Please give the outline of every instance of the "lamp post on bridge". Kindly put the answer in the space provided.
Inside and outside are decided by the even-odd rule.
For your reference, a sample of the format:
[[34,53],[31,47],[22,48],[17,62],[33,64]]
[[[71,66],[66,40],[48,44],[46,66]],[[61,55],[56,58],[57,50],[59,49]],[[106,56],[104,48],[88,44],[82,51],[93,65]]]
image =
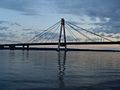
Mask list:
[[[58,47],[58,51],[59,51],[61,46],[65,47],[65,51],[67,48],[66,41],[66,37],[65,26],[65,22],[64,18],[61,18],[61,24],[59,37]],[[62,31],[63,33],[63,43],[61,39],[62,37]]]

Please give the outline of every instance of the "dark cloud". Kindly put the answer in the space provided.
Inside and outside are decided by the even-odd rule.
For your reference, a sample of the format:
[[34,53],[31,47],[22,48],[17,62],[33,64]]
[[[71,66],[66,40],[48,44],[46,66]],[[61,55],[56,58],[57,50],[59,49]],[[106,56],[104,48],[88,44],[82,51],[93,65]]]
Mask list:
[[[70,14],[75,15],[79,17],[80,17],[80,19],[79,20],[84,22],[85,21],[85,17],[84,16],[82,20],[80,20],[81,18],[81,17],[85,15],[89,17],[91,21],[97,21],[96,17],[100,19],[99,23],[89,23],[89,27],[96,26],[96,28],[90,28],[90,30],[92,30],[98,33],[100,33],[101,32],[110,34],[111,32],[114,36],[114,34],[119,34],[120,32],[120,0],[73,0],[75,1],[71,0],[54,0],[56,3],[57,4],[59,13],[66,14]],[[72,23],[79,25],[88,25],[88,23],[81,23],[77,20],[79,22],[72,21]],[[87,27],[82,27],[85,28]],[[116,37],[118,37],[117,35]],[[108,19],[110,20],[107,20]]]
[[[101,22],[97,23],[89,23],[89,25],[94,25],[99,26],[94,29],[95,32],[101,32],[112,33],[117,34],[115,33],[120,33],[120,0],[83,0],[85,1],[80,0],[76,0],[76,2],[71,1],[73,0],[66,1],[62,1],[64,0],[58,2],[63,4],[58,4],[59,10],[60,13],[64,13],[76,15],[79,17],[83,16],[81,15],[86,15],[90,17],[91,19],[91,21],[96,21],[96,17],[100,19]],[[72,22],[76,24],[81,24],[81,23],[76,22]],[[107,22],[106,18],[110,18],[109,19]],[[87,23],[82,23],[82,24],[86,24]],[[84,21],[84,20],[85,19],[81,20]],[[71,3],[72,2],[74,3]],[[99,27],[100,26],[102,27]]]
[[18,11],[23,13],[24,14],[28,15],[29,14],[34,15],[38,14],[37,13],[33,6],[35,1],[33,0],[0,0],[0,8],[8,9]]
[[9,27],[4,26],[0,26],[0,30],[5,30],[5,31],[9,29]]
[[[49,9],[54,5],[52,5],[54,0],[53,1],[51,0],[0,0],[0,8],[12,10],[16,11],[21,12],[21,15],[33,16],[37,15],[41,15],[41,12],[49,12]],[[47,10],[44,9],[48,8],[47,9]]]
[[87,15],[91,17],[92,17],[92,20],[94,17],[98,17],[102,19],[105,18],[110,18],[112,20],[120,20],[120,0],[73,0],[75,1],[71,0],[55,0],[57,5],[58,5],[58,9],[60,13],[73,14],[78,16],[83,15]]
[[0,24],[3,24],[7,23],[8,24],[10,22],[6,21],[0,21]]

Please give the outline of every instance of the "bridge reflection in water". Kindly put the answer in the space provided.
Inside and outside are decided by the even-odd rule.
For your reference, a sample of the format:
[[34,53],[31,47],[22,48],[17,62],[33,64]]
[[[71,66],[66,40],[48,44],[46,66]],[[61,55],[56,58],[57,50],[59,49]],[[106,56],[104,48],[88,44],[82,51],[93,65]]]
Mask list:
[[59,51],[58,54],[58,62],[59,70],[58,74],[59,82],[59,86],[60,90],[63,90],[65,87],[64,79],[65,71],[66,67],[65,69],[66,59],[66,51]]

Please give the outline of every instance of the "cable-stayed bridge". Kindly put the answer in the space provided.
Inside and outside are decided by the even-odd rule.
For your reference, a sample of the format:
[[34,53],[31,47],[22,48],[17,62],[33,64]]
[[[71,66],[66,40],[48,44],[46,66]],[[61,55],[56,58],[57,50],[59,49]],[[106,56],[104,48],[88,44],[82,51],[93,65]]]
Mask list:
[[9,44],[0,44],[0,49],[5,49],[5,48],[13,50],[19,48],[24,49],[22,50],[27,49],[28,51],[31,47],[29,46],[38,46],[47,45],[49,47],[51,45],[57,45],[57,50],[61,50],[61,46],[62,47],[65,47],[63,48],[62,49],[67,50],[67,45],[95,45],[93,44],[97,45],[101,45],[108,44],[106,45],[115,44],[120,44],[120,41],[114,40],[114,39],[110,37],[106,37],[94,32],[83,28],[74,24],[74,23],[63,20],[65,19],[63,18],[55,24],[45,30],[44,30],[38,34],[36,35],[28,41],[25,43]]

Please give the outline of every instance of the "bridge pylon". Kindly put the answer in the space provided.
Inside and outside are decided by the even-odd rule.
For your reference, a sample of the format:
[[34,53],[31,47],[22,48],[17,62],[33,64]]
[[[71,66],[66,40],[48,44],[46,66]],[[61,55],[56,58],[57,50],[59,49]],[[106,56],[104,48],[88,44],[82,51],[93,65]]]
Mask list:
[[[60,49],[60,47],[64,47],[66,51],[67,48],[66,41],[66,35],[65,26],[65,22],[64,18],[61,18],[61,22],[60,31],[58,44],[58,52]],[[62,38],[63,35],[63,41],[61,40]],[[63,34],[62,35],[62,33],[63,33]]]

